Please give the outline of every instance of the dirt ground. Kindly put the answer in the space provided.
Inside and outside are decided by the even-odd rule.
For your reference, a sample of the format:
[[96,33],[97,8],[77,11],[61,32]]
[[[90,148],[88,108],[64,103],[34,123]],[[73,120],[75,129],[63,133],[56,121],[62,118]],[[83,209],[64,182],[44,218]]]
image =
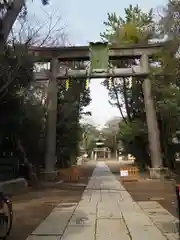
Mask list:
[[[127,182],[123,181],[123,184],[127,191],[131,194],[132,198],[136,201],[156,201],[158,202],[166,209],[172,214],[177,217],[177,205],[175,189],[175,185],[169,180],[162,181],[154,180],[148,180],[147,178],[147,174],[141,175],[139,181],[133,182]],[[117,162],[112,161],[114,162],[107,161],[109,162],[106,162],[108,166],[119,181],[120,178],[120,164]]]
[[7,240],[25,240],[28,236],[49,214],[56,205],[60,203],[67,202],[71,203],[72,202],[77,202],[79,201],[88,181],[88,179],[92,174],[94,168],[94,164],[87,164],[82,167],[86,177],[78,183],[62,183],[56,186],[52,187],[41,188],[37,190],[33,190],[31,189],[26,193],[16,196],[12,197],[13,204],[14,218],[12,231],[11,235]]

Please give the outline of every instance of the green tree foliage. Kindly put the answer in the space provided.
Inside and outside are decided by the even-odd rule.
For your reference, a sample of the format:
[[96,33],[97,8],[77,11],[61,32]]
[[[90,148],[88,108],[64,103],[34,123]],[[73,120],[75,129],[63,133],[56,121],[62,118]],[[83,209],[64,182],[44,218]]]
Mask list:
[[96,143],[95,145],[97,139],[99,135],[100,134],[98,129],[94,126],[90,124],[86,123],[87,124],[81,124],[82,133],[81,136],[81,140],[80,145],[82,150],[86,151],[90,154],[94,147],[95,149],[96,145]]
[[164,8],[163,6],[162,17],[160,20],[159,25],[162,35],[163,35],[167,34],[169,39],[176,39],[180,40],[180,6],[180,2],[176,0],[169,0],[166,6]]
[[[123,134],[119,135],[129,153],[133,154],[138,159],[149,159],[149,155],[146,151],[146,147],[147,139],[143,137],[147,135],[136,125],[142,125],[141,121],[145,122],[145,117],[143,100],[142,85],[141,80],[137,78],[121,78],[113,80],[112,88],[109,90],[110,102],[112,106],[118,107],[122,118],[127,127],[122,127],[124,130]],[[101,35],[103,39],[107,39],[111,44],[116,45],[142,44],[147,43],[150,38],[154,35],[155,24],[153,18],[153,13],[152,9],[147,13],[142,12],[142,11],[137,4],[134,8],[131,4],[128,8],[125,9],[125,18],[118,17],[114,14],[108,14],[108,21],[104,23],[107,28],[107,30],[103,33]],[[123,60],[121,61],[114,61],[110,64],[115,67],[129,67],[137,64],[136,60]],[[106,79],[103,84],[108,88],[108,79]],[[139,148],[139,143],[144,145],[144,147]],[[123,111],[124,109],[126,113],[124,115]],[[132,134],[129,134],[131,130]],[[132,133],[136,133],[135,135]]]
[[[2,51],[8,38],[10,32],[11,32],[13,25],[18,17],[18,16],[23,17],[25,17],[27,13],[27,1],[23,0],[14,0],[10,1],[2,0],[0,3],[0,12],[1,16],[0,21],[0,41],[1,53]],[[47,0],[41,0],[41,1],[43,5],[46,5],[50,2]]]
[[104,24],[107,28],[105,32],[101,33],[101,37],[106,40],[107,40],[114,45],[119,45],[130,44],[147,42],[152,33],[152,29],[156,28],[155,27],[155,24],[153,20],[153,12],[152,8],[148,13],[143,13],[137,4],[134,8],[131,4],[129,7],[124,9],[125,13],[125,18],[119,17],[114,13],[108,13],[108,20],[104,22]]
[[[15,142],[13,151],[15,152],[17,147],[16,142],[20,141],[27,158],[35,165],[44,164],[44,159],[46,139],[46,104],[42,103],[45,98],[43,92],[44,89],[37,83],[33,83],[33,59],[27,54],[27,49],[19,45],[14,49],[8,48],[6,53],[1,60],[3,63],[0,70],[1,76],[0,81],[2,85],[0,87],[1,96],[0,109],[1,113],[0,126],[1,143],[5,137],[13,136],[11,141]],[[83,114],[85,114],[84,109],[91,101],[89,90],[85,90],[85,81],[72,79],[70,82],[70,87],[67,92],[65,88],[65,83],[60,82],[58,93],[57,133],[57,167],[68,166],[74,163],[79,153],[79,143],[81,139],[81,131],[80,120]],[[7,73],[6,69],[10,69]],[[6,83],[6,88],[3,87]]]
[[40,156],[40,152],[42,153],[42,149],[39,148],[40,140],[44,126],[44,115],[45,111],[41,103],[37,99],[36,93],[37,88],[35,86],[32,91],[31,83],[33,79],[33,60],[27,52],[28,49],[18,45],[14,48],[8,47],[4,55],[2,55],[0,60],[1,64],[0,73],[0,110],[1,114],[0,123],[0,136],[1,140],[7,137],[11,136],[15,144],[15,149],[12,149],[12,151],[17,151],[17,146],[16,142],[20,140],[22,146],[25,152],[27,153],[29,160],[35,163],[38,158],[42,160],[42,155]]
[[[1,102],[0,100],[1,118],[1,132],[9,130],[10,133],[20,129],[20,123],[23,119],[23,115],[18,113],[22,110],[20,110],[19,106],[22,106],[24,100],[22,95],[23,89],[27,87],[29,83],[32,79],[32,71],[33,63],[29,57],[26,53],[27,49],[25,50],[18,47],[15,49],[8,48],[4,55],[1,55],[0,82],[0,94]],[[19,117],[22,117],[21,121],[19,121]],[[22,54],[23,51],[23,56]]]
[[68,91],[66,91],[63,82],[59,88],[58,97],[58,112],[57,119],[58,117],[57,124],[57,146],[58,166],[66,167],[76,162],[76,158],[79,153],[79,143],[81,140],[81,131],[80,120],[82,116],[84,107],[88,106],[91,100],[89,90],[85,90],[85,81],[72,79],[70,82],[70,86]]
[[[46,106],[47,92],[47,88],[43,87],[39,84],[34,82],[33,72],[34,60],[28,53],[28,45],[25,46],[16,44],[12,47],[6,47],[7,49],[1,54],[0,61],[0,110],[1,114],[0,123],[0,143],[2,143],[5,138],[11,138],[11,142],[13,142],[11,151],[15,153],[20,143],[22,152],[26,153],[22,156],[22,161],[24,160],[24,155],[35,165],[44,165],[44,157],[46,149],[46,121],[47,111]],[[74,163],[79,152],[79,143],[81,139],[81,131],[80,120],[84,114],[91,114],[88,112],[84,112],[84,108],[90,103],[90,92],[84,88],[85,81],[81,80],[81,81],[73,79],[70,84],[70,89],[66,91],[64,82],[60,82],[58,93],[57,133],[57,166],[68,166]],[[81,63],[73,65],[79,68],[84,68]],[[26,5],[22,12],[22,18],[26,13]],[[1,4],[0,9],[2,12],[4,8],[8,7]],[[49,1],[42,1],[45,5]],[[14,10],[12,5],[11,11]]]
[[105,138],[106,139],[104,143],[106,147],[108,147],[111,151],[111,153],[115,155],[116,151],[118,147],[117,144],[118,144],[117,137],[119,130],[119,123],[121,120],[121,118],[117,117],[115,117],[106,122],[105,126],[104,127],[101,132],[102,132]]

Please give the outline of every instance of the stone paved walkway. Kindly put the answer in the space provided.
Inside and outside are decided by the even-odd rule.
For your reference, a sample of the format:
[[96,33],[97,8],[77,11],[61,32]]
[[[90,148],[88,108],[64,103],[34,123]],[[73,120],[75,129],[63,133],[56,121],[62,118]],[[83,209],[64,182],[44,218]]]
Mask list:
[[172,240],[179,239],[176,227],[177,219],[176,219],[156,202],[134,202],[129,193],[124,188],[120,182],[116,180],[116,179],[107,166],[102,162],[97,164],[95,169],[86,189],[83,194],[79,203],[66,204],[62,204],[55,208],[52,212],[35,230],[26,240],[110,240],[108,239],[117,240],[146,240],[154,239],[152,240]]

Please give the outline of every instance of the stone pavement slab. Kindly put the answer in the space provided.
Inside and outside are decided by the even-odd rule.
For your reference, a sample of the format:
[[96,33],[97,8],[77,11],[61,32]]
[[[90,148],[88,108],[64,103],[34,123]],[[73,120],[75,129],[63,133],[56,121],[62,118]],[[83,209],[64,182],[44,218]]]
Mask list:
[[44,236],[51,236],[52,238],[56,236],[61,236],[63,233],[69,221],[69,220],[72,216],[74,211],[77,206],[77,203],[73,203],[69,204],[59,204],[40,225],[36,228],[32,234],[33,235],[35,235],[34,238],[35,239],[35,236],[43,236],[45,238]]
[[117,202],[116,202],[112,204],[112,200],[111,203],[110,201],[108,205],[107,202],[99,202],[98,205],[97,215],[97,219],[101,218],[110,219],[110,218],[113,219],[121,219],[122,217],[121,209],[120,208]]
[[89,205],[84,203],[83,201],[83,204],[80,200],[78,207],[77,205],[76,211],[75,213],[79,212],[83,212],[84,214],[89,215],[93,214],[96,215],[97,211],[97,204],[89,204]]
[[85,226],[81,227],[80,225],[80,227],[74,226],[68,226],[65,232],[62,237],[62,238],[58,239],[61,240],[95,240],[95,225],[93,226]]
[[34,235],[36,236],[31,235],[26,239],[29,240],[59,240],[59,236],[40,236]]
[[111,239],[116,240],[151,240],[174,240],[179,239],[176,231],[173,230],[172,224],[176,222],[177,224],[177,219],[175,218],[155,201],[145,202],[135,202],[123,186],[114,176],[104,162],[99,162],[96,167],[88,184],[78,204],[67,205],[69,204],[60,205],[54,209],[50,215],[46,218],[27,240],[85,240],[107,240]]
[[172,233],[168,233],[164,235],[166,236],[168,240],[179,240],[180,239],[178,234]]
[[68,226],[75,226],[79,227],[82,226],[80,227],[87,226],[91,226],[95,225],[96,219],[96,215],[92,214],[90,214],[83,212],[75,212],[77,213],[73,214],[71,220],[69,222]]
[[127,228],[125,224],[125,223],[122,218],[120,219],[98,219],[97,222],[96,236],[96,240],[103,240],[107,239],[120,240],[118,239],[125,240],[130,240],[130,236]]
[[144,240],[144,239],[148,240],[155,239],[160,240],[164,240],[166,239],[162,233],[152,222],[148,217],[148,216],[143,213],[130,213],[124,212],[123,215],[124,221],[125,221],[128,228],[131,236],[133,240]]
[[166,209],[162,208],[160,204],[158,202],[148,201],[146,202],[138,202],[138,203],[142,208],[147,215],[157,227],[159,229],[165,234],[168,239],[179,239],[178,232],[179,223],[177,218],[171,215]]

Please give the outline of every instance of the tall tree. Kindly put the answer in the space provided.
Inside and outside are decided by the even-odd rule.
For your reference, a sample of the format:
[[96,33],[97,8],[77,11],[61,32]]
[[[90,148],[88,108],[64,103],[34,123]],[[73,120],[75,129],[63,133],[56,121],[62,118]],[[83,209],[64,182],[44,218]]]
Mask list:
[[169,0],[166,6],[162,8],[162,15],[159,24],[161,32],[163,35],[167,35],[169,39],[173,39],[174,40],[175,38],[179,40],[180,40],[180,2],[177,0]]
[[[80,120],[83,113],[83,108],[89,105],[90,101],[91,101],[90,94],[89,90],[86,90],[85,85],[85,81],[80,80],[70,79],[69,84],[69,88],[67,91],[65,87],[66,82],[61,82],[58,92],[58,104],[57,127],[57,148],[58,166],[66,167],[76,162],[76,158],[79,153],[79,145],[82,136],[82,132],[80,124]],[[82,66],[80,66],[75,63],[74,67],[75,65],[82,69]]]
[[[169,1],[163,16],[158,25],[153,19],[152,10],[148,13],[143,13],[138,6],[132,7],[131,5],[128,9],[124,9],[126,14],[124,19],[119,18],[113,14],[108,14],[108,22],[104,24],[111,30],[105,32],[102,36],[109,40],[113,44],[117,44],[144,43],[148,43],[149,39],[154,36],[161,38],[163,32],[163,36],[168,35],[172,42],[166,42],[162,52],[157,56],[153,56],[152,62],[153,61],[157,63],[151,67],[152,74],[161,71],[163,73],[161,77],[154,76],[154,74],[150,76],[152,84],[152,93],[155,104],[160,132],[160,139],[164,165],[173,168],[174,166],[175,147],[172,140],[173,136],[177,136],[177,132],[179,132],[179,81],[179,68],[180,64],[179,59],[179,23],[178,25],[179,17],[179,1]],[[144,109],[144,105],[142,87],[142,82],[137,78],[130,79],[115,79],[112,87],[109,91],[110,98],[113,105],[117,106],[122,114],[123,106],[126,110],[126,114],[122,115],[123,119],[120,124],[119,136],[117,137],[123,142],[125,150],[134,155],[138,161],[143,167],[146,165],[150,165],[149,158],[149,150],[147,134],[147,127]],[[126,61],[119,62],[112,62],[113,66],[118,67],[125,67],[138,64],[138,60]],[[107,80],[103,84],[108,87]],[[166,21],[171,18],[170,22]]]
[[[4,0],[0,2],[0,12],[1,16],[0,23],[0,44],[1,50],[2,52],[2,48],[6,42],[10,32],[18,16],[23,8],[24,6],[26,11],[25,3],[26,5],[26,1],[24,0],[14,0],[10,1]],[[48,0],[41,0],[44,5],[48,4]]]
[[[124,19],[118,16],[114,13],[108,13],[108,20],[104,23],[107,28],[107,30],[103,33],[101,35],[102,38],[109,41],[112,45],[123,45],[141,43],[147,43],[150,38],[154,33],[153,30],[155,27],[155,23],[153,19],[153,11],[152,9],[147,13],[142,12],[142,11],[137,4],[134,8],[131,4],[129,8],[125,8],[125,15]],[[124,118],[122,108],[122,100],[126,110],[126,114],[129,120],[132,120],[133,118],[136,102],[140,103],[143,100],[136,95],[136,88],[141,89],[141,84],[138,79],[126,78],[120,78],[122,79],[117,79],[113,81],[113,86],[109,90],[110,99],[111,99],[110,103],[118,107],[123,118]],[[133,60],[124,61],[115,61],[112,63],[114,67],[128,67],[137,63]],[[108,79],[104,83],[108,88]],[[135,98],[131,98],[133,94]],[[137,101],[131,101],[135,99]]]
[[[136,132],[136,136],[128,142],[129,148],[132,154],[136,156],[137,159],[141,159],[144,158],[149,159],[149,155],[146,150],[147,141],[143,138],[148,135],[136,126],[142,125],[144,124],[135,124],[135,122],[140,121],[145,121],[146,123],[145,117],[143,97],[142,87],[142,83],[140,79],[134,77],[132,78],[127,78],[113,79],[112,86],[109,90],[108,85],[108,79],[104,80],[104,85],[108,88],[110,99],[110,103],[118,108],[123,119],[125,124],[129,124],[129,129],[133,128],[137,128],[135,132],[133,129],[131,133]],[[111,44],[119,46],[120,45],[125,45],[143,43],[148,43],[149,39],[154,35],[155,27],[155,23],[153,19],[153,10],[151,9],[148,13],[144,13],[137,4],[134,8],[131,4],[128,8],[125,9],[125,18],[118,17],[115,13],[108,14],[108,21],[104,23],[107,28],[105,32],[101,34],[102,38],[108,40]],[[138,61],[133,59],[134,60],[129,60],[113,61],[111,66],[120,68],[123,67],[129,67],[138,64]],[[126,113],[127,114],[123,114],[123,109],[125,109]],[[143,145],[145,146],[142,148],[138,147]]]

